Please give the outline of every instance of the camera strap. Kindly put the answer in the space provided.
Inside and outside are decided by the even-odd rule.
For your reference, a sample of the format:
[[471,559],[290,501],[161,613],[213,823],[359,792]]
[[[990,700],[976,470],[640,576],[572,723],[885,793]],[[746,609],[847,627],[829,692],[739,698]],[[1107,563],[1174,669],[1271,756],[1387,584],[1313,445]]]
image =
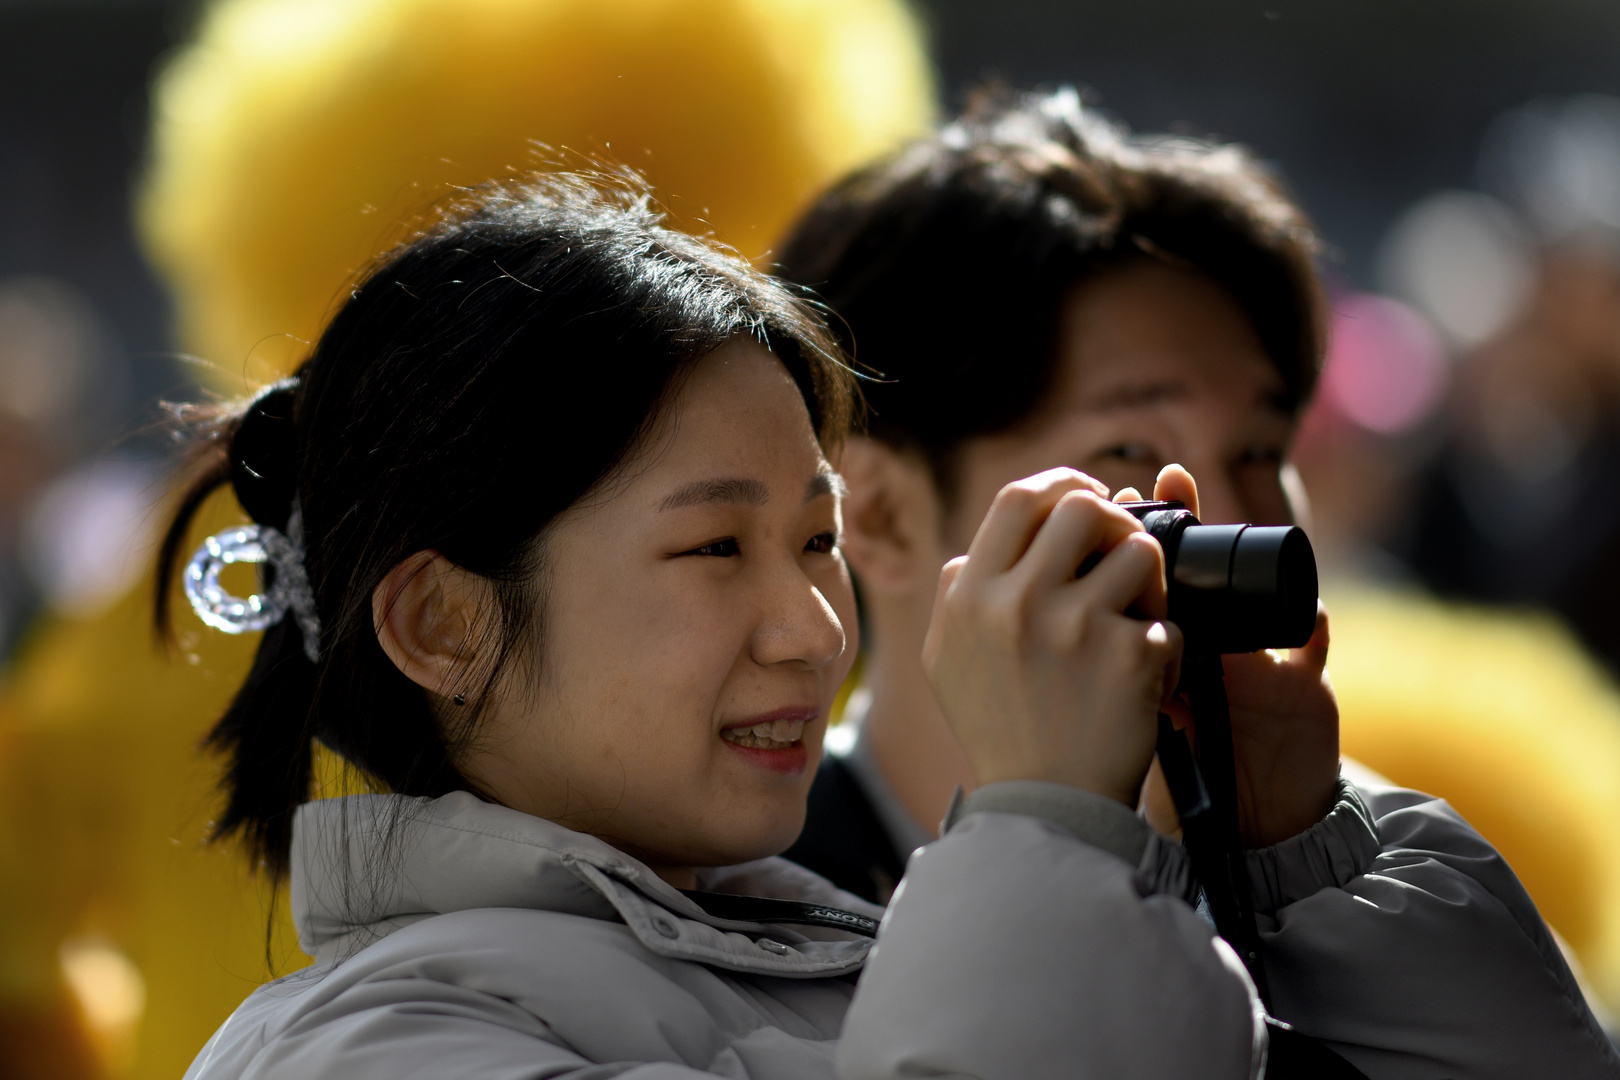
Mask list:
[[1175,729],[1169,717],[1160,713],[1157,747],[1162,769],[1181,819],[1183,842],[1204,892],[1218,932],[1235,948],[1269,1009],[1269,987],[1260,957],[1260,946],[1237,819],[1235,767],[1223,671],[1219,654],[1187,653],[1183,659],[1181,687],[1191,704],[1198,745],[1196,758],[1184,734]]
[[[1271,1002],[1237,820],[1235,764],[1220,655],[1191,653],[1183,657],[1181,689],[1188,695],[1199,749],[1196,757],[1184,733],[1176,729],[1170,717],[1162,713],[1158,717],[1157,754],[1181,822],[1184,844],[1218,932],[1237,951],[1269,1013]],[[1366,1080],[1365,1075],[1325,1044],[1268,1015],[1269,1052],[1266,1075],[1271,1080]]]

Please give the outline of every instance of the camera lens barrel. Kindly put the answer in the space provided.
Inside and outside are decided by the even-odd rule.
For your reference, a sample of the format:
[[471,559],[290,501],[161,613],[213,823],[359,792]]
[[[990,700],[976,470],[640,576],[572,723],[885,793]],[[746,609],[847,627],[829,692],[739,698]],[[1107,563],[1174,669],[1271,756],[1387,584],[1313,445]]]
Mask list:
[[1305,645],[1314,629],[1319,584],[1314,554],[1305,531],[1293,526],[1203,525],[1179,503],[1152,502],[1125,505],[1160,543],[1166,553],[1169,616],[1183,632],[1189,648],[1209,653],[1241,653],[1266,648],[1290,648]]

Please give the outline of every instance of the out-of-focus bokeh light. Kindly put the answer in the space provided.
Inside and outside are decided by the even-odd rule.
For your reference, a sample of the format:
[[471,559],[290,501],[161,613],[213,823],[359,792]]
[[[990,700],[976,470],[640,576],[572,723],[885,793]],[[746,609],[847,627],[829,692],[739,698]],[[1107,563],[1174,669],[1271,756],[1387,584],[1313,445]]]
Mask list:
[[1586,94],[1564,99],[1540,99],[1500,116],[1487,134],[1481,151],[1480,172],[1483,185],[1515,203],[1544,242],[1558,242],[1573,238],[1591,240],[1595,233],[1604,234],[1611,245],[1620,246],[1620,99],[1608,95]]
[[163,475],[156,463],[146,460],[96,460],[52,482],[38,501],[24,526],[22,552],[29,575],[52,608],[69,616],[86,617],[103,609],[137,581],[154,555],[160,503],[166,489]]
[[79,1008],[86,1028],[107,1072],[113,1076],[125,1070],[134,1056],[136,1032],[146,1006],[146,981],[130,957],[100,938],[83,938],[65,942],[59,952],[61,973]]
[[1534,260],[1524,228],[1510,209],[1497,200],[1476,191],[1441,191],[1415,204],[1395,224],[1381,247],[1378,263],[1378,278],[1381,289],[1412,304],[1430,318],[1452,348],[1465,349],[1479,345],[1510,325],[1523,309],[1535,279]]
[[19,420],[43,423],[59,422],[76,401],[86,381],[92,376],[102,343],[93,309],[70,285],[50,277],[29,275],[0,280],[0,411]]
[[1432,414],[1445,394],[1449,366],[1443,343],[1428,321],[1411,307],[1386,297],[1355,292],[1334,301],[1330,346],[1318,390],[1319,402],[1366,429],[1386,436],[1406,431]]

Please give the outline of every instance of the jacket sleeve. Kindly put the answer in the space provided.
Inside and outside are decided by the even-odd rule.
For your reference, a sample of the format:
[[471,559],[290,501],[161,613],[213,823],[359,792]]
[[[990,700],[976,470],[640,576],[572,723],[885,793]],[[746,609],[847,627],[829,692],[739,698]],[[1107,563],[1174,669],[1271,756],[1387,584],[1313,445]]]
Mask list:
[[1322,1039],[1368,1075],[1384,1080],[1545,1076],[1575,1078],[1620,1076],[1620,1061],[1593,1018],[1561,953],[1521,885],[1503,859],[1444,802],[1409,790],[1341,781],[1337,805],[1321,823],[1280,845],[1248,854],[1248,862],[1274,1013],[1304,1032]]
[[1190,878],[1182,850],[1155,834],[1124,806],[1076,789],[1033,782],[1010,782],[980,788],[948,822],[946,836],[914,855],[885,919],[848,1014],[836,1061],[840,1080],[891,1080],[918,1076],[985,1079],[1204,1077],[1234,1080],[1261,1075],[1266,1045],[1263,1014],[1242,964],[1187,903]]

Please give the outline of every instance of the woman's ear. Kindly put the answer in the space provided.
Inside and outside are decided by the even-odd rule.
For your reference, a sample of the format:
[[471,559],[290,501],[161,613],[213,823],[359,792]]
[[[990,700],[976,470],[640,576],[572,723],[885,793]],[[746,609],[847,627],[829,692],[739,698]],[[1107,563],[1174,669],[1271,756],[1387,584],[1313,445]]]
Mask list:
[[840,465],[848,489],[844,504],[844,552],[862,587],[870,593],[911,593],[922,587],[931,597],[944,557],[940,534],[942,509],[927,464],[912,454],[904,454],[871,439],[857,436],[846,441]]
[[374,624],[379,643],[390,660],[411,680],[436,695],[450,697],[465,690],[478,645],[477,637],[488,586],[483,580],[450,562],[436,551],[420,551],[397,564],[373,591],[372,602]]

